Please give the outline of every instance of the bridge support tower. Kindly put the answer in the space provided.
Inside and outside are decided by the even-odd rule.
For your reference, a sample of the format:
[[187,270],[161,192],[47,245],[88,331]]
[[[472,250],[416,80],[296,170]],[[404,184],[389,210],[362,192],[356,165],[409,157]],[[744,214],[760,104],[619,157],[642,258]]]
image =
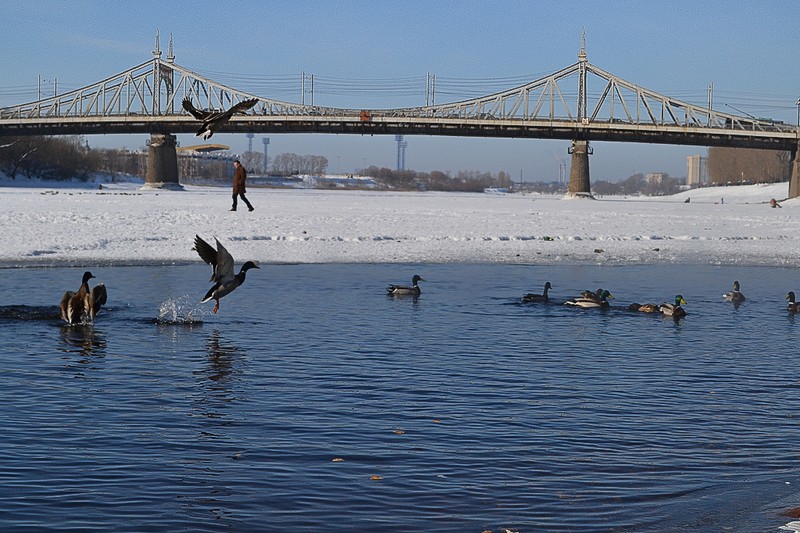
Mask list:
[[589,162],[588,157],[592,152],[588,141],[582,140],[573,140],[569,152],[572,156],[571,161],[570,176],[567,195],[568,198],[585,198],[594,199],[591,193],[590,183]]
[[182,190],[178,177],[177,155],[176,151],[177,141],[174,135],[167,133],[152,133],[148,145],[148,154],[146,174],[144,188],[153,189],[163,189]]
[[793,160],[792,171],[790,180],[788,198],[795,198],[800,196],[800,141],[798,141],[798,145],[793,152]]

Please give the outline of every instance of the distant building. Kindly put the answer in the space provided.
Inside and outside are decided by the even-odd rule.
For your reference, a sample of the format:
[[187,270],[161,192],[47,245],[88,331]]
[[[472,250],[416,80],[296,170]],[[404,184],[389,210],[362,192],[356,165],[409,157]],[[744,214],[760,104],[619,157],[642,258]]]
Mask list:
[[667,174],[663,173],[650,173],[645,176],[646,181],[648,184],[659,185],[663,183],[668,176]]
[[696,187],[709,184],[708,183],[707,158],[700,155],[695,155],[687,157],[687,185],[691,187]]

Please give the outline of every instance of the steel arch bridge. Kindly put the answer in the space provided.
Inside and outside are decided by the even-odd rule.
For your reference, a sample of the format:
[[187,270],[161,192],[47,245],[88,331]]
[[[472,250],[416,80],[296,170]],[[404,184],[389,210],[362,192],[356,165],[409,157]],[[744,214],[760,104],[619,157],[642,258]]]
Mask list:
[[255,98],[259,101],[246,115],[236,115],[225,127],[225,132],[428,135],[557,139],[577,141],[610,141],[771,149],[797,152],[800,128],[779,121],[740,116],[685,102],[638,86],[589,63],[583,41],[577,63],[526,84],[483,97],[439,105],[386,109],[361,109],[329,107],[289,103],[240,91],[202,76],[176,63],[171,39],[166,60],[162,60],[157,35],[153,59],[91,85],[56,96],[0,109],[0,136],[145,133],[158,134],[195,133],[199,123],[181,108],[180,101],[186,96],[205,109],[223,109],[246,99]]

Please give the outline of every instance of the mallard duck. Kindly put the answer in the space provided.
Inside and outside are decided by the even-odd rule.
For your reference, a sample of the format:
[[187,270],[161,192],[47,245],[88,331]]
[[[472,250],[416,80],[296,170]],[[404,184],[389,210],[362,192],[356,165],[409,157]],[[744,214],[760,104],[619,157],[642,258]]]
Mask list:
[[96,277],[90,272],[86,271],[83,275],[81,284],[77,292],[67,291],[63,294],[60,304],[60,315],[63,320],[70,324],[77,324],[86,321],[93,321],[100,309],[107,301],[107,292],[104,284],[98,284],[90,290],[88,283],[89,279]]
[[231,255],[216,238],[216,250],[196,234],[193,248],[204,261],[212,266],[212,275],[209,281],[214,282],[214,284],[202,299],[202,304],[214,298],[216,304],[212,312],[216,315],[220,305],[219,300],[232,292],[245,282],[246,273],[249,269],[260,268],[254,261],[248,261],[243,264],[239,273],[235,275],[233,274],[234,260]]
[[542,302],[547,302],[549,299],[548,293],[552,286],[549,281],[545,283],[542,294],[530,293],[523,295],[522,300],[523,303]]
[[637,303],[633,303],[628,306],[628,310],[630,311],[648,313],[656,313],[660,312],[659,306],[653,303],[641,304]]
[[791,313],[795,313],[800,312],[800,303],[795,303],[795,294],[793,291],[789,291],[785,298],[789,301],[787,306],[787,310]]
[[412,279],[412,286],[390,285],[386,288],[388,295],[393,296],[404,296],[408,295],[417,296],[421,294],[421,290],[418,284],[419,281],[427,281],[420,276],[415,274]]
[[671,316],[677,318],[683,317],[687,314],[685,310],[681,307],[681,304],[686,304],[686,302],[682,295],[679,294],[675,296],[674,304],[662,303],[659,308],[661,313],[667,316]]
[[608,290],[602,289],[598,289],[597,293],[592,293],[585,290],[581,297],[566,301],[564,305],[570,305],[585,308],[607,308],[611,306],[607,300],[608,298],[615,299]]
[[182,100],[182,107],[195,118],[203,122],[202,126],[195,135],[206,140],[213,136],[213,133],[229,121],[232,116],[237,113],[243,114],[258,103],[258,99],[250,99],[244,100],[234,105],[225,111],[212,111],[200,110],[194,107],[190,98],[187,97]]
[[739,303],[745,301],[745,297],[740,291],[740,285],[738,281],[734,281],[733,288],[732,290],[724,294],[723,296],[725,300],[730,302]]

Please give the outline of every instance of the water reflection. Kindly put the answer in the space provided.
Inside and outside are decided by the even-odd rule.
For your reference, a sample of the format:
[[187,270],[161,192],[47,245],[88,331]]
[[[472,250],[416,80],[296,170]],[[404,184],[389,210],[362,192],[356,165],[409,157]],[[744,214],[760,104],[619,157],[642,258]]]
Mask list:
[[94,358],[105,357],[106,353],[107,343],[105,336],[100,331],[96,330],[93,324],[81,324],[77,325],[64,325],[60,326],[62,348],[61,346],[60,350],[67,353],[77,353],[81,356],[80,363],[88,363]]
[[235,365],[244,352],[241,348],[228,342],[218,329],[214,329],[205,340],[206,362],[201,368],[194,372],[199,381],[200,389],[200,396],[198,400],[198,408],[207,419],[222,419],[228,406],[235,398],[233,388],[236,382],[234,378],[236,374]]
[[233,371],[233,365],[234,355],[241,350],[234,345],[225,343],[219,330],[214,329],[211,333],[206,341],[206,346],[209,358],[209,365],[206,378],[222,386],[228,379]]

